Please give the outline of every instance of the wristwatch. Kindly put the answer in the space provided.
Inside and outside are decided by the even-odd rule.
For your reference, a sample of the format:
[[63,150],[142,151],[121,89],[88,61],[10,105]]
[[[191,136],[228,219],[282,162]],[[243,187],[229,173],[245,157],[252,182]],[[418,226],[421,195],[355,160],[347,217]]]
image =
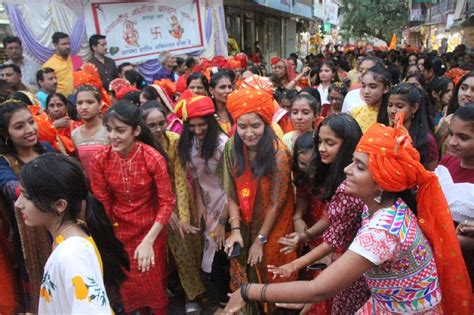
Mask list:
[[262,243],[260,244],[264,244],[268,241],[266,236],[261,234],[260,234],[257,236],[258,240]]

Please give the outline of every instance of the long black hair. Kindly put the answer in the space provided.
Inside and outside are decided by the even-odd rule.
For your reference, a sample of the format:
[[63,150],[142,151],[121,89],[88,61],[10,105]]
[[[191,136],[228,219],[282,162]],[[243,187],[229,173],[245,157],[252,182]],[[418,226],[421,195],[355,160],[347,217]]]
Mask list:
[[106,125],[109,120],[115,118],[129,126],[135,129],[140,125],[141,131],[137,138],[140,141],[154,148],[164,157],[167,162],[169,161],[168,156],[166,152],[159,142],[154,138],[149,129],[144,122],[140,108],[137,107],[130,103],[126,101],[117,101],[112,107],[108,109],[104,117],[104,125]]
[[27,105],[33,105],[33,103],[31,99],[24,93],[21,91],[16,91],[14,92],[13,92],[10,98],[14,100],[17,100],[22,102],[26,104]]
[[[404,100],[412,106],[418,103],[418,109],[413,116],[409,131],[409,133],[413,141],[413,146],[420,152],[420,161],[423,165],[427,162],[428,148],[428,135],[434,130],[433,122],[429,116],[426,99],[426,94],[414,84],[410,83],[402,83],[391,88],[390,95],[398,95],[402,96]],[[379,109],[379,114],[377,122],[389,125],[388,113],[387,112],[387,106]]]
[[308,131],[299,136],[295,141],[293,151],[293,163],[292,168],[294,185],[297,187],[301,187],[308,183],[309,178],[306,170],[301,170],[299,166],[298,159],[299,155],[303,153],[309,152],[314,152],[314,145],[315,147],[314,138],[314,134],[312,131]]
[[308,169],[309,175],[313,180],[313,189],[320,198],[328,201],[331,199],[339,185],[344,181],[345,177],[344,168],[351,164],[354,151],[362,135],[361,127],[349,114],[341,113],[330,115],[323,120],[318,127],[315,137],[315,147],[318,148],[320,139],[319,133],[322,126],[328,126],[343,142],[334,161],[329,165],[322,162],[319,150],[315,148],[315,154]]
[[87,225],[80,224],[81,228],[93,238],[99,250],[103,263],[104,283],[108,285],[120,285],[126,278],[124,270],[130,270],[130,262],[122,244],[115,236],[112,224],[106,214],[103,205],[89,191],[86,177],[79,163],[72,158],[62,154],[50,153],[41,156],[26,164],[22,169],[20,175],[20,182],[28,197],[39,210],[46,213],[54,213],[59,215],[52,205],[61,198],[67,201],[67,208],[62,219],[77,222],[81,213],[85,200],[85,221]]
[[[257,145],[257,152],[255,157],[251,164],[251,171],[256,178],[273,174],[277,170],[276,163],[276,156],[278,143],[274,131],[269,125],[265,124],[263,134]],[[234,136],[233,150],[237,168],[237,176],[241,176],[245,169],[246,160],[244,154],[244,144],[237,131]]]
[[148,101],[156,100],[159,99],[159,95],[156,89],[152,86],[147,86],[143,88],[140,95]]
[[[432,106],[435,106],[436,102],[437,102],[433,95],[433,92],[439,93],[438,94],[441,100],[448,91],[449,84],[453,82],[452,81],[451,79],[445,76],[438,76],[440,77],[436,77],[427,85],[426,90],[429,99]],[[443,108],[439,108],[440,112]]]
[[462,84],[469,78],[474,77],[474,71],[470,71],[463,76],[456,85],[453,94],[453,96],[449,105],[447,113],[448,115],[452,114],[460,107],[458,102],[458,98],[459,90]]
[[[11,140],[8,131],[10,121],[13,115],[17,112],[23,110],[30,112],[26,104],[19,101],[12,101],[5,101],[0,107],[0,154],[7,154],[13,157],[22,164],[23,163],[18,156],[15,145]],[[42,146],[39,139],[36,144],[33,146],[33,150],[39,154],[43,154],[46,153],[46,149]]]
[[334,74],[334,76],[332,80],[331,80],[332,82],[336,81],[340,81],[337,70],[336,64],[331,60],[327,60],[322,62],[321,63],[317,71],[318,71],[318,73],[316,77],[315,84],[318,85],[322,83],[321,78],[320,80],[319,73],[320,71],[323,66],[326,66],[331,69],[331,70]]
[[[200,155],[206,162],[213,157],[215,151],[218,145],[219,135],[223,132],[218,123],[214,115],[213,114],[200,117],[207,123],[207,131],[202,143]],[[183,130],[180,137],[178,144],[178,155],[182,166],[185,167],[190,160],[190,152],[193,145],[194,141],[197,141],[193,133],[190,129],[189,120],[185,120],[183,124]]]

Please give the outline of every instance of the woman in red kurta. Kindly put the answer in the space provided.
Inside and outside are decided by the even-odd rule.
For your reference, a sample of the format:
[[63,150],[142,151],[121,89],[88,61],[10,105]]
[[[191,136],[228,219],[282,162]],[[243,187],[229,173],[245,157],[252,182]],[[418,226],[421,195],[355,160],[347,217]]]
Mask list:
[[131,262],[131,270],[127,274],[128,278],[119,289],[125,312],[146,308],[147,313],[150,309],[155,314],[165,314],[168,301],[166,293],[166,229],[163,229],[171,215],[175,201],[169,178],[166,154],[158,143],[155,143],[149,131],[142,122],[140,110],[127,102],[121,100],[108,110],[104,119],[111,145],[96,153],[91,162],[91,184],[94,195],[103,203],[107,213],[114,225],[117,237],[123,242]]

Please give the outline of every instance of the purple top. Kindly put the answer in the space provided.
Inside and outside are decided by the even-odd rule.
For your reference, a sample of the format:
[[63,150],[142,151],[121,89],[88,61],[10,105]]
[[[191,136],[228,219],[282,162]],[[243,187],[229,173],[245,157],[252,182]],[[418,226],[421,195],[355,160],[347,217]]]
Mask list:
[[165,79],[169,79],[173,82],[175,82],[175,77],[173,72],[168,70],[166,67],[162,66],[158,71],[153,77],[153,81],[158,80]]

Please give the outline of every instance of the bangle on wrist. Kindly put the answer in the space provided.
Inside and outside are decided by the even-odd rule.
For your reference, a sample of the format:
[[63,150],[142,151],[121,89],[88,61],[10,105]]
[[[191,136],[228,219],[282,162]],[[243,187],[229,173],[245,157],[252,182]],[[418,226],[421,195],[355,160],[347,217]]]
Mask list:
[[293,221],[303,220],[302,217],[295,217],[294,216]]
[[240,221],[240,216],[233,216],[228,219],[229,225],[232,221],[236,220]]
[[232,226],[231,231],[238,230],[240,231],[240,227],[233,227]]
[[269,285],[270,284],[264,284],[262,288],[260,297],[260,301],[264,303],[267,303],[266,295],[266,291]]
[[248,292],[251,284],[250,283],[246,283],[248,284],[245,284],[240,287],[240,291],[243,301],[247,303],[251,303],[250,302],[248,295]]

